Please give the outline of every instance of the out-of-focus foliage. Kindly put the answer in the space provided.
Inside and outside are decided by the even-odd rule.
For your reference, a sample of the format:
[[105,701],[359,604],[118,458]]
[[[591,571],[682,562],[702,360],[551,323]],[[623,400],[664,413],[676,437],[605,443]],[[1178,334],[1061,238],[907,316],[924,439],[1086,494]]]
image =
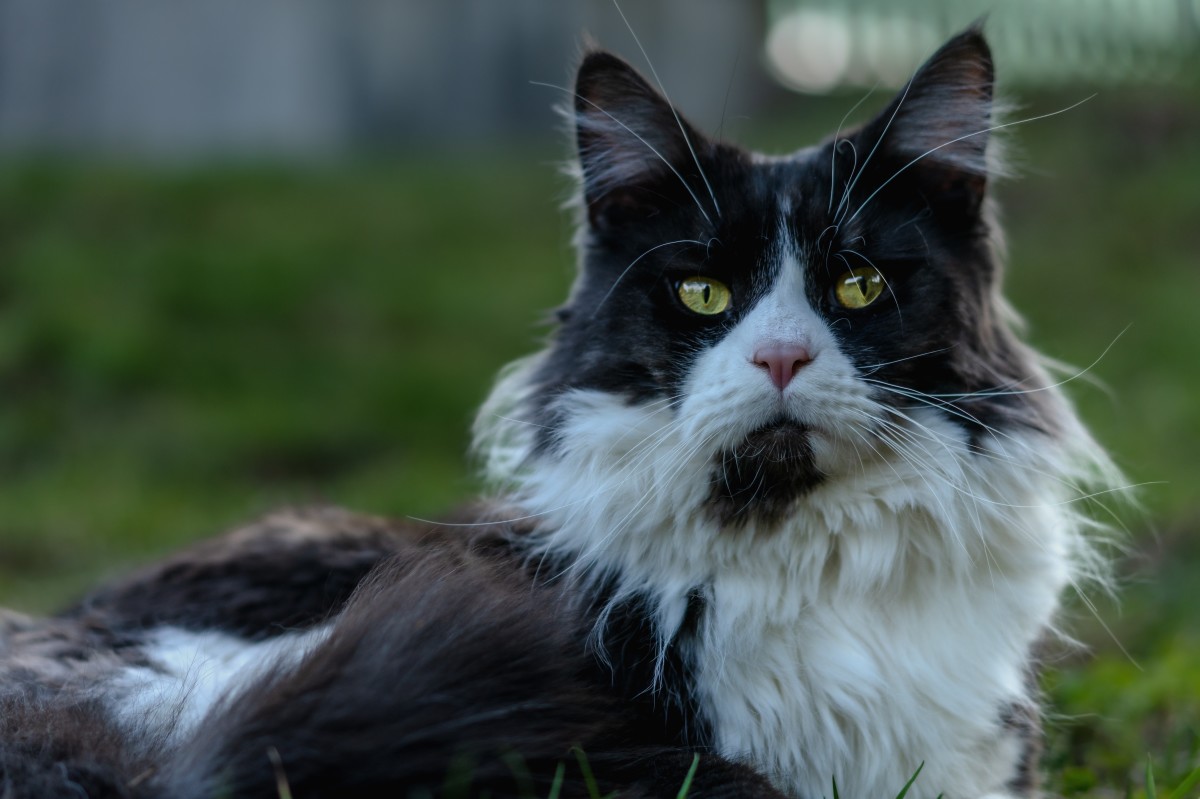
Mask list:
[[551,169],[528,162],[371,164],[332,172],[233,168],[159,175],[145,170],[59,166],[8,167],[0,183],[0,601],[43,607],[114,565],[163,550],[281,502],[335,501],[397,514],[430,515],[471,491],[463,456],[472,412],[498,366],[520,353],[535,335],[537,312],[561,299],[569,272],[568,230],[557,209],[561,186]]

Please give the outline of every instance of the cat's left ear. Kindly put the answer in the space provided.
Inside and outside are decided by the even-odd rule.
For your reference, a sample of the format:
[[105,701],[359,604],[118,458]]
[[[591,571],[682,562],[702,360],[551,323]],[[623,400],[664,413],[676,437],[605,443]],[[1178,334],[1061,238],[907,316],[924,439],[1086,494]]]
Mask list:
[[887,108],[858,134],[857,151],[862,160],[877,148],[869,167],[872,177],[861,182],[858,190],[874,191],[887,181],[906,183],[916,181],[928,190],[927,195],[953,201],[966,211],[976,212],[983,199],[989,172],[989,130],[992,126],[994,70],[990,49],[978,23],[947,42],[923,64]]
[[716,212],[701,162],[712,145],[672,108],[671,104],[623,59],[604,51],[593,51],[584,56],[576,76],[573,116],[583,195],[589,223],[596,229],[612,229],[631,219],[636,220],[655,214],[664,204],[689,206],[710,219]]

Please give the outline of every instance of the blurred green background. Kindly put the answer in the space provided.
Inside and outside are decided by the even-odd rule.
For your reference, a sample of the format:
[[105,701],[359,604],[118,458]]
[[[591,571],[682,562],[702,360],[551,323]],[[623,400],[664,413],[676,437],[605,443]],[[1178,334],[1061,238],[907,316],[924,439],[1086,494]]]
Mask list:
[[[432,145],[314,159],[213,158],[174,160],[10,153],[0,164],[0,605],[47,612],[99,580],[284,503],[330,502],[397,517],[435,515],[478,490],[465,454],[472,415],[500,365],[532,349],[546,330],[543,313],[563,298],[573,272],[570,221],[558,208],[571,189],[554,164],[567,150],[560,140],[545,136],[503,136],[466,148]],[[1009,243],[1008,293],[1029,322],[1029,338],[1045,353],[1090,371],[1068,387],[1083,414],[1137,488],[1138,509],[1121,504],[1120,602],[1090,590],[1087,601],[1073,600],[1068,626],[1088,647],[1058,657],[1044,681],[1052,701],[1046,764],[1053,792],[1070,795],[1121,796],[1138,792],[1148,754],[1162,786],[1200,764],[1200,617],[1197,613],[1200,406],[1200,92],[1191,81],[1106,87],[1077,109],[1017,128],[1011,138],[1021,178],[998,185]],[[862,92],[823,97],[772,97],[753,113],[722,120],[725,135],[773,151],[787,151],[828,134]],[[1021,89],[1022,117],[1063,109],[1092,93],[1092,88]]]

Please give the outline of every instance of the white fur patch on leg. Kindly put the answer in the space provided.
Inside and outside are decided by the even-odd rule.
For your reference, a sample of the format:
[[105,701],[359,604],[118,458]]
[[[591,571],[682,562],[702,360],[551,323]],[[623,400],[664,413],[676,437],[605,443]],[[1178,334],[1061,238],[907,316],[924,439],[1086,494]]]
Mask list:
[[188,736],[212,708],[273,670],[293,667],[325,639],[331,627],[323,626],[308,631],[288,633],[262,641],[250,641],[227,633],[211,631],[197,632],[170,627],[153,632],[142,650],[152,665],[127,668],[119,674],[104,688],[116,720],[134,735],[174,745]]

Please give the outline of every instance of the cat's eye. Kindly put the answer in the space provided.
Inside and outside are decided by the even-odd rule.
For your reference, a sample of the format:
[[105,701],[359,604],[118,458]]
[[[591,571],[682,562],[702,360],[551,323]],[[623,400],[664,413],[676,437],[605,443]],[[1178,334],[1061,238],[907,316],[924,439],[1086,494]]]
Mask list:
[[729,307],[731,299],[731,291],[725,284],[712,278],[696,276],[684,279],[678,283],[677,292],[680,300],[687,309],[701,315],[714,315],[722,313]]
[[848,309],[859,309],[868,306],[881,296],[886,286],[884,279],[880,272],[872,266],[860,266],[847,271],[838,278],[834,286],[834,294],[839,304]]

